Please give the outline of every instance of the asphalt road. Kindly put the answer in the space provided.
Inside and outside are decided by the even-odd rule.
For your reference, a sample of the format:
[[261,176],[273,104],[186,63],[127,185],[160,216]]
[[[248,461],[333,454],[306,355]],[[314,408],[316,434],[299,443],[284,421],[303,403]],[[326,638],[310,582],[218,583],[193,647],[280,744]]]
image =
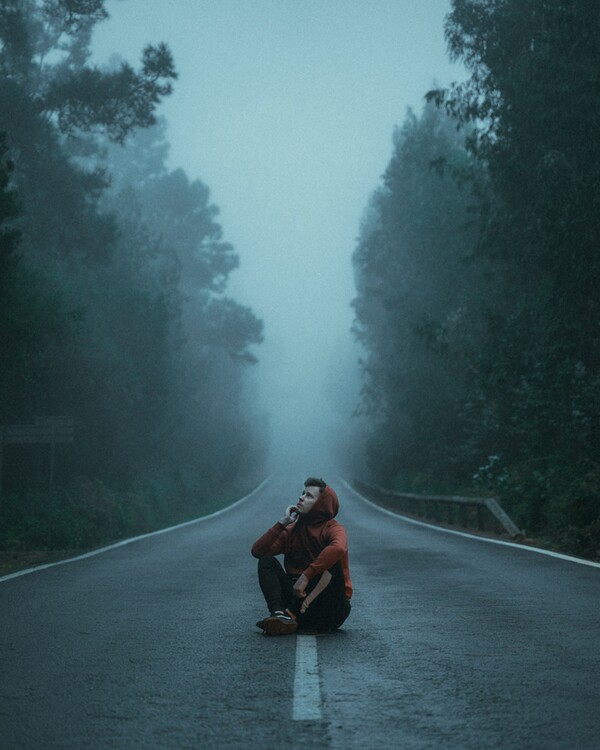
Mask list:
[[[296,483],[273,480],[256,495],[217,517],[113,549],[91,557],[0,582],[0,747],[4,750],[103,749],[294,748],[383,748],[448,750],[523,749],[597,750],[600,744],[600,569],[406,523],[370,507],[339,482],[330,481],[339,492],[342,508],[339,518],[349,529],[351,570],[355,591],[352,614],[341,632],[327,636],[264,637],[253,624],[265,611],[256,581],[256,564],[249,552],[252,542],[277,518],[299,489]],[[297,641],[312,637],[317,648],[320,720],[293,720]]]

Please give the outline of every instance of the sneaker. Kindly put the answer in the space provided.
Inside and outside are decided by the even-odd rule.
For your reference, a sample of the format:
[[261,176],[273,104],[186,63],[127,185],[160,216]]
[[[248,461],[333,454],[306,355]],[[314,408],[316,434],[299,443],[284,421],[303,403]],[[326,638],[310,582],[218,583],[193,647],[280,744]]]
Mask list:
[[287,613],[273,613],[256,625],[260,627],[269,635],[283,635],[295,633],[298,627],[295,620]]

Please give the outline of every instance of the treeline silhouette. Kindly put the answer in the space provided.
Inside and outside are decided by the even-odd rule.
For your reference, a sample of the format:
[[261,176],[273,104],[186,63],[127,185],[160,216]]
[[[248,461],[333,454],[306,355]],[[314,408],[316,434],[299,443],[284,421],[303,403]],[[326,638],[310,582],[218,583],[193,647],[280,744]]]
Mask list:
[[90,40],[95,25],[107,16],[103,0],[9,0],[0,6],[0,351],[0,425],[30,424],[38,416],[66,415],[74,419],[74,443],[56,446],[56,473],[52,497],[48,498],[48,445],[3,445],[1,517],[3,547],[82,547],[189,516],[253,482],[263,454],[258,419],[248,407],[246,371],[255,358],[250,348],[262,340],[262,324],[251,311],[224,295],[228,274],[238,265],[238,255],[224,239],[207,187],[198,180],[190,181],[183,170],[168,171],[164,123],[155,116],[160,101],[170,93],[176,72],[168,46],[161,44],[144,49],[139,70],[120,60],[104,70],[90,63]]
[[445,27],[451,57],[464,62],[470,75],[465,82],[429,92],[421,116],[410,114],[396,134],[392,159],[365,213],[354,259],[357,287],[355,331],[366,350],[361,408],[369,423],[368,451],[372,479],[399,489],[472,489],[497,494],[520,527],[565,549],[600,558],[600,142],[597,136],[600,113],[600,16],[594,3],[529,0],[454,0]]

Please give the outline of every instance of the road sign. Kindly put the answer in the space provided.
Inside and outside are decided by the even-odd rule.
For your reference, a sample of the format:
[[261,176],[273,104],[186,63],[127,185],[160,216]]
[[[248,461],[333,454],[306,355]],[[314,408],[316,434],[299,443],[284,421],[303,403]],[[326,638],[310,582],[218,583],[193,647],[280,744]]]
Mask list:
[[2,492],[2,480],[3,444],[50,444],[50,466],[49,489],[52,490],[54,479],[55,457],[55,443],[69,443],[74,441],[74,418],[66,416],[58,416],[56,417],[35,417],[33,425],[16,425],[0,426],[0,496]]
[[2,443],[49,443],[56,442],[65,443],[73,441],[74,432],[73,427],[39,426],[34,425],[15,425],[0,427],[0,432]]

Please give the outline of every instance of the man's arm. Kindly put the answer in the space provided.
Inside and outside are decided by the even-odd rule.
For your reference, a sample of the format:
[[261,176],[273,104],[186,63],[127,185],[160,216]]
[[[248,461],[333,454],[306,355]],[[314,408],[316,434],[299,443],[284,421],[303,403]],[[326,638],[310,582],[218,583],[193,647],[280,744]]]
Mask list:
[[254,557],[259,558],[265,556],[274,556],[280,554],[284,551],[286,541],[288,537],[287,526],[293,524],[297,518],[297,513],[294,506],[288,506],[282,518],[272,527],[263,534],[252,546],[251,553]]
[[301,613],[303,613],[307,610],[311,603],[329,584],[332,578],[332,574],[328,571],[324,571],[316,585],[309,594],[305,596],[301,606]]
[[328,570],[339,561],[347,554],[348,547],[346,529],[341,525],[336,523],[329,531],[329,536],[328,543],[313,562],[305,569],[302,575],[309,581],[316,575]]

